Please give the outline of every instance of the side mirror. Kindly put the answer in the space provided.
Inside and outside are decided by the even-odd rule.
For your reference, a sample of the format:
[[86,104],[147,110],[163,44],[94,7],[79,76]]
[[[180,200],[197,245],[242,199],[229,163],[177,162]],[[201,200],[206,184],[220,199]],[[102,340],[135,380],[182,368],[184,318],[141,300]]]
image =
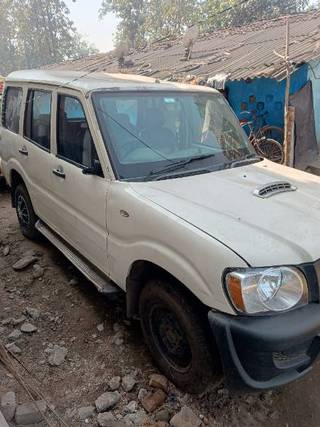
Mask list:
[[103,176],[103,173],[101,165],[99,160],[94,160],[93,162],[93,166],[91,167],[87,167],[83,168],[82,172],[84,175],[88,175]]

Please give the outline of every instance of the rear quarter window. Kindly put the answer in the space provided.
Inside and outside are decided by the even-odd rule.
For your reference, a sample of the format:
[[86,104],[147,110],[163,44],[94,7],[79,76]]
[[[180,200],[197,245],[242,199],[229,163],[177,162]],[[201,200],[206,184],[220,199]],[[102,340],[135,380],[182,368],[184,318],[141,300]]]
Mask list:
[[19,134],[19,127],[21,110],[22,98],[22,88],[12,87],[8,87],[5,92],[3,106],[2,123],[4,127],[13,132]]

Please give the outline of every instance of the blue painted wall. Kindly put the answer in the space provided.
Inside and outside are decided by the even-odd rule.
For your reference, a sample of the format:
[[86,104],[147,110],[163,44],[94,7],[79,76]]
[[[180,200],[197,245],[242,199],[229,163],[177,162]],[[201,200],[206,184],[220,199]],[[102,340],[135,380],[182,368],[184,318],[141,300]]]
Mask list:
[[[285,80],[279,82],[275,79],[263,78],[257,78],[249,82],[243,80],[239,81],[233,81],[227,82],[226,87],[228,91],[228,100],[239,118],[254,120],[256,129],[266,124],[284,127],[284,109],[285,87]],[[308,79],[308,65],[303,65],[291,76],[291,87],[290,92],[292,94],[301,89],[306,83]],[[249,111],[250,115],[240,113],[245,110]],[[319,114],[320,112],[320,91],[319,93]],[[318,83],[320,89],[320,80]],[[320,126],[319,128],[319,137],[320,135]]]
[[308,69],[308,78],[312,81],[313,97],[314,114],[315,120],[315,124],[316,136],[318,145],[320,145],[320,61],[316,60],[310,62]]

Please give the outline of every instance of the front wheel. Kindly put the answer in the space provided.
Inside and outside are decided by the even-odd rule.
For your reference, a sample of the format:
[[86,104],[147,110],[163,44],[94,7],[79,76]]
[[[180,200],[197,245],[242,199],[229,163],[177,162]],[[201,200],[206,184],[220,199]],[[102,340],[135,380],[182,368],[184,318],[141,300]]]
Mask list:
[[221,377],[221,370],[219,357],[212,338],[206,331],[206,326],[194,304],[190,301],[191,297],[177,290],[176,285],[161,279],[155,279],[149,281],[142,291],[139,307],[142,328],[146,342],[154,359],[168,379],[172,381],[178,388],[190,393],[200,393],[204,391],[209,383],[213,383]]
[[34,211],[30,197],[26,188],[22,183],[16,187],[15,191],[14,196],[16,211],[22,234],[26,237],[32,240],[36,240],[39,236],[39,233],[36,228],[35,225],[38,219]]

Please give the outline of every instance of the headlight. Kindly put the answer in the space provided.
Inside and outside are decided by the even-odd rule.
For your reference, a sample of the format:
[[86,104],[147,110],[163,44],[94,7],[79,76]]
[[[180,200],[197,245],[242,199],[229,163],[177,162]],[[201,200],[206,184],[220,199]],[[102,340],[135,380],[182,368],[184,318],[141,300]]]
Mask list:
[[287,267],[278,267],[266,269],[241,269],[227,273],[225,278],[227,291],[236,310],[245,313],[252,314],[268,312],[279,312],[288,310],[308,303],[308,289],[305,277],[298,269]]

